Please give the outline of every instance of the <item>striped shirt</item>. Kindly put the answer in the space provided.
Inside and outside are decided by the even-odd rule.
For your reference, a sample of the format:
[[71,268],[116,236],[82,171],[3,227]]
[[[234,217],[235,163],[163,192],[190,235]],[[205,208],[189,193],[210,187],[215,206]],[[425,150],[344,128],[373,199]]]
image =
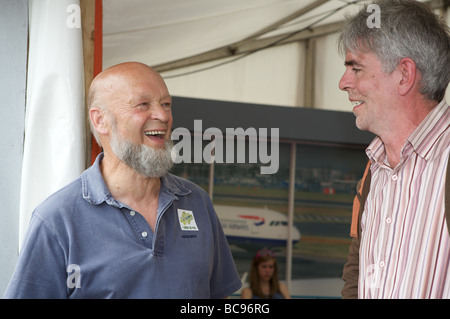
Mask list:
[[360,251],[360,274],[358,288],[359,298],[450,298],[450,238],[445,218],[445,176],[450,150],[450,110],[448,104],[442,101],[429,114],[410,136],[402,149],[400,162],[393,170],[387,163],[384,145],[378,137],[370,144],[366,151],[371,163],[372,180],[361,223],[362,233]]

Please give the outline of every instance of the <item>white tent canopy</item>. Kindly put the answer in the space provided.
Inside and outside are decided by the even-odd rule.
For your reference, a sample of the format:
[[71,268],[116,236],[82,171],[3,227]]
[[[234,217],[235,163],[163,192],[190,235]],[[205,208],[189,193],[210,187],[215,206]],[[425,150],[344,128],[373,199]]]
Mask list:
[[[133,0],[129,1],[115,0],[104,0],[103,14],[103,67],[107,67],[124,61],[140,61],[152,66],[163,74],[173,95],[191,97],[288,106],[300,106],[347,111],[351,109],[346,94],[338,89],[338,82],[344,70],[342,57],[338,55],[336,43],[339,29],[344,19],[344,15],[357,11],[365,1],[359,0],[209,0]],[[442,1],[428,1],[438,12],[443,6]]]
[[293,32],[305,29],[315,22],[322,20],[313,26],[316,27],[341,21],[343,9],[348,10],[356,5],[348,5],[351,1],[333,0],[329,1],[325,0],[230,0],[226,1],[214,0],[170,0],[166,1],[152,0],[134,0],[130,1],[112,0],[104,0],[104,62],[106,66],[122,61],[125,57],[142,61],[153,66],[178,60],[219,48],[231,45],[258,34],[256,39],[260,39]]

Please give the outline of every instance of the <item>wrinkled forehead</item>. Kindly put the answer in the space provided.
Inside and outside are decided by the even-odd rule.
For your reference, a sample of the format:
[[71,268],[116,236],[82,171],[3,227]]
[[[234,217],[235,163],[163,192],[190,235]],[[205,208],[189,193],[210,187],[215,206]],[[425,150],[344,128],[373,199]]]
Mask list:
[[124,66],[113,67],[105,70],[93,81],[91,88],[100,99],[108,99],[108,101],[113,103],[119,101],[130,101],[137,96],[151,98],[151,97],[158,98],[170,96],[166,84],[160,75],[150,68],[144,65],[122,65]]

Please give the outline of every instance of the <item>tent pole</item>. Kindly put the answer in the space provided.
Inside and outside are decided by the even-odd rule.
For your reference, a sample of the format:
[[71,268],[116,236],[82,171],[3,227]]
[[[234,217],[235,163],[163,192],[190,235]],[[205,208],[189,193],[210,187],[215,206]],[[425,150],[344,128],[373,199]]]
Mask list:
[[90,166],[95,160],[101,149],[90,132],[89,126],[88,115],[87,102],[89,87],[93,79],[97,75],[102,71],[102,55],[103,43],[102,39],[103,33],[103,5],[102,0],[80,0],[80,4],[82,17],[83,46],[84,52],[85,89],[86,107],[86,119],[87,123],[86,128],[87,160],[86,166]]
[[292,241],[292,234],[294,213],[295,193],[295,181],[296,159],[296,142],[291,142],[290,158],[289,181],[288,206],[288,228],[286,250],[286,284],[289,292],[291,290],[292,268],[292,252],[293,248]]
[[315,72],[316,72],[315,68],[316,46],[316,39],[310,38],[305,41],[305,60],[304,83],[304,100],[303,107],[314,108],[315,77]]

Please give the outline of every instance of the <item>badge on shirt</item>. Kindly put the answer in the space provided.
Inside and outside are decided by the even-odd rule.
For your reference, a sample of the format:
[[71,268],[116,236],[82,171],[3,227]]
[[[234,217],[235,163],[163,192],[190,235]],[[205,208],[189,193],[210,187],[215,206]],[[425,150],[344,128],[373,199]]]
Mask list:
[[192,211],[188,210],[181,209],[177,209],[181,229],[187,231],[197,231],[199,230],[196,224],[194,216]]

